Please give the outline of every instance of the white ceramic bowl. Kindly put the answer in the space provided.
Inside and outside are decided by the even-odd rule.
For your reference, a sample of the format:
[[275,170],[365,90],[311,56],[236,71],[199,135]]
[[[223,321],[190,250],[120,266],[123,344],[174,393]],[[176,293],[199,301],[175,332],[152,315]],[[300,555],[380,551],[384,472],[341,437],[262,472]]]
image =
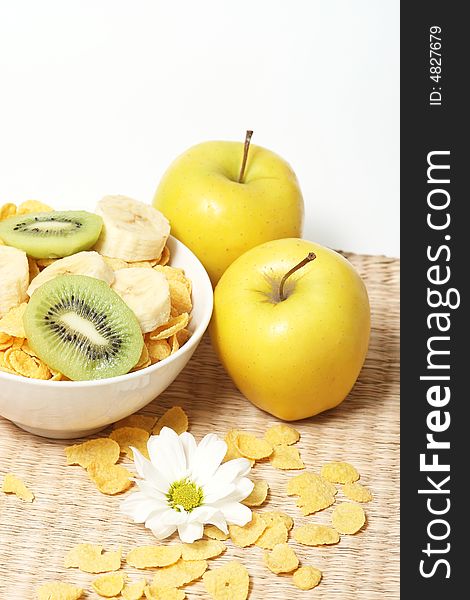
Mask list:
[[187,364],[198,345],[210,321],[213,305],[213,291],[208,275],[197,257],[185,246],[171,236],[168,242],[171,253],[171,266],[183,268],[193,284],[192,298],[194,304],[190,326],[192,336],[175,354],[160,362],[139,371],[108,379],[75,382],[45,381],[25,378],[0,371],[0,415],[14,422],[18,427],[40,436],[64,439],[86,436],[96,432],[110,424],[139,410],[163,392],[173,381]]

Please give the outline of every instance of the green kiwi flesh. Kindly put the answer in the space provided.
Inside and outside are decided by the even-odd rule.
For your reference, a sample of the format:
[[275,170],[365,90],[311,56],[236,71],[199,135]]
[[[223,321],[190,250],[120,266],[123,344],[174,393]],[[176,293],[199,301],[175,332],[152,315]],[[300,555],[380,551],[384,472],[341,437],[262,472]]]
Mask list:
[[135,315],[116,292],[111,289],[106,282],[91,277],[80,275],[61,275],[43,284],[32,295],[25,312],[23,320],[28,343],[36,353],[48,366],[62,373],[72,380],[92,380],[113,377],[127,373],[138,363],[143,347],[143,338],[139,324]]
[[0,237],[6,244],[23,250],[30,256],[34,258],[61,258],[91,248],[96,242],[101,232],[103,222],[100,216],[84,211],[56,211],[52,212],[34,213],[12,217],[0,222]]

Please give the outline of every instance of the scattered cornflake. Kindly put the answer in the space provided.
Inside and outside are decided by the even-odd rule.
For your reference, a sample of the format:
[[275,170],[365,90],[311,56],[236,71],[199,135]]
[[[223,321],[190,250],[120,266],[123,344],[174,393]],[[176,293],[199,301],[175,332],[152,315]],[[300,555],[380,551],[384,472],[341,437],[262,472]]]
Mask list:
[[85,543],[76,546],[67,552],[64,561],[65,568],[77,568],[84,572],[91,573],[99,573],[119,570],[121,565],[121,557],[122,553],[121,549],[102,553],[103,549],[101,545],[94,545]]
[[7,203],[1,206],[0,207],[0,221],[2,221],[6,219],[15,215],[16,213],[16,205],[12,203]]
[[57,581],[53,582],[45,583],[38,588],[37,595],[38,600],[78,600],[83,597],[84,590],[71,584]]
[[305,465],[301,459],[298,449],[284,444],[274,446],[273,452],[270,458],[273,467],[283,470],[291,470],[304,469]]
[[261,516],[256,513],[252,513],[252,520],[244,526],[230,525],[229,526],[230,537],[232,541],[236,546],[243,547],[249,546],[255,543],[267,527],[267,524]]
[[25,484],[20,478],[15,475],[11,473],[7,473],[4,478],[2,486],[2,492],[9,494],[13,494],[23,501],[28,502],[32,502],[35,497],[33,493]]
[[190,280],[186,277],[183,269],[176,268],[168,266],[157,265],[152,268],[164,274],[168,281],[175,280],[179,281],[184,284],[187,288],[190,294],[192,289],[192,284]]
[[115,271],[125,268],[129,268],[129,264],[125,261],[121,259],[117,258],[107,257],[102,255],[103,259],[112,270]]
[[178,314],[191,313],[192,308],[191,294],[186,284],[176,279],[169,278],[168,280],[170,292],[170,296],[171,306],[175,308]]
[[16,214],[21,215],[39,212],[50,212],[55,210],[48,205],[39,201],[35,200],[27,200],[18,206]]
[[309,590],[315,588],[320,582],[322,578],[322,572],[314,567],[310,566],[302,566],[294,572],[292,577],[293,583],[296,587],[302,590]]
[[187,415],[182,408],[178,406],[174,406],[165,412],[158,420],[152,432],[154,435],[158,435],[163,427],[168,427],[174,430],[178,434],[188,431],[189,421]]
[[340,537],[337,531],[330,527],[325,525],[309,523],[305,525],[294,529],[293,534],[294,539],[299,543],[305,545],[310,546],[329,545],[338,543],[340,541]]
[[166,340],[153,340],[146,336],[146,344],[152,365],[166,358],[171,355],[172,349],[169,344]]
[[111,573],[99,577],[92,582],[92,588],[96,591],[98,595],[108,598],[112,598],[118,595],[122,590],[124,586],[124,575],[121,573]]
[[23,317],[28,303],[24,302],[10,309],[0,320],[0,332],[4,333],[17,338],[25,338],[26,336],[23,324]]
[[270,552],[265,552],[264,557],[264,563],[272,572],[276,574],[293,572],[298,567],[299,561],[293,549],[286,543],[281,543],[274,546],[273,550]]
[[357,470],[351,465],[345,462],[332,462],[322,466],[321,473],[322,477],[333,483],[339,483],[343,484],[350,483],[357,481],[360,476]]
[[171,354],[173,354],[177,351],[179,350],[180,344],[179,344],[177,335],[175,332],[169,339],[169,344],[171,348]]
[[175,564],[158,569],[153,579],[153,587],[174,588],[178,588],[200,578],[206,570],[208,565],[207,560],[186,561],[179,559]]
[[119,465],[97,462],[93,462],[87,467],[87,471],[90,478],[101,492],[108,495],[114,495],[125,491],[131,487],[132,483],[133,474],[125,468]]
[[223,541],[227,540],[230,536],[230,534],[229,533],[225,533],[215,526],[213,525],[206,525],[204,528],[204,534],[208,537],[216,540]]
[[146,581],[147,580],[143,579],[134,583],[129,583],[125,584],[121,592],[121,596],[126,600],[140,600],[144,594],[144,592],[146,585]]
[[182,552],[182,544],[174,544],[176,545],[162,546],[155,546],[157,545],[137,547],[133,549],[127,554],[126,559],[127,564],[139,569],[165,567],[174,564],[180,559]]
[[272,550],[277,544],[286,543],[288,539],[288,529],[282,521],[275,521],[267,526],[265,530],[261,535],[256,542],[255,541],[256,546],[266,549]]
[[267,441],[273,446],[282,445],[280,444],[290,445],[295,444],[300,438],[300,434],[297,430],[290,426],[285,424],[278,424],[273,426],[272,426],[266,431],[264,436]]
[[223,566],[207,571],[203,576],[203,582],[206,590],[213,600],[247,600],[249,592],[249,575],[245,566],[237,561],[231,561]]
[[356,504],[347,502],[337,505],[332,512],[332,523],[334,528],[341,534],[355,534],[361,529],[364,524],[366,519],[364,509],[358,504]]
[[45,380],[50,379],[51,373],[46,364],[39,359],[27,353],[22,349],[15,349],[13,346],[5,351],[3,359],[6,366],[17,374],[30,378]]
[[262,505],[265,501],[269,490],[269,486],[267,482],[262,480],[254,482],[254,488],[250,494],[242,503],[249,507],[253,507]]
[[149,416],[140,414],[133,414],[115,423],[113,427],[114,429],[118,429],[122,427],[130,427],[142,429],[150,433],[155,425],[157,418],[153,416]]
[[260,514],[265,522],[266,522],[268,526],[279,522],[283,523],[287,530],[289,531],[293,528],[294,522],[292,518],[288,515],[282,512],[278,511],[269,511],[265,512],[261,512]]
[[325,509],[334,504],[335,498],[333,495],[325,494],[319,491],[308,490],[297,499],[296,504],[301,510],[303,517]]
[[145,587],[145,595],[148,600],[184,600],[186,596],[185,592],[176,588],[172,587],[167,587],[157,586],[152,584],[152,585]]
[[345,496],[354,501],[364,503],[371,501],[373,497],[369,489],[358,483],[354,482],[352,483],[347,483],[342,486],[342,490]]
[[172,335],[183,329],[185,329],[189,322],[189,314],[186,312],[176,316],[172,316],[168,322],[158,327],[153,331],[149,333],[150,340],[161,340],[168,339]]
[[182,545],[182,559],[188,561],[208,559],[214,558],[222,554],[226,549],[226,545],[217,540],[199,540],[192,543],[186,543]]
[[287,495],[301,495],[304,493],[309,493],[312,491],[317,492],[321,492],[325,495],[335,496],[337,493],[336,487],[331,483],[318,474],[309,472],[306,472],[293,477],[289,480],[287,488]]
[[67,459],[67,465],[73,465],[78,464],[86,469],[91,463],[114,464],[118,461],[120,454],[120,448],[117,442],[108,438],[99,438],[84,442],[80,444],[75,444],[64,449]]
[[[224,439],[227,445],[227,451],[223,462],[238,458],[244,458],[238,449],[236,445],[236,441],[240,432],[236,429],[232,429],[227,432]],[[256,461],[249,459],[252,467]]]
[[180,346],[180,347],[189,339],[191,335],[188,329],[182,329],[175,333],[177,339]]
[[147,458],[149,458],[147,447],[147,443],[150,433],[144,429],[137,427],[120,427],[111,432],[109,438],[117,442],[120,448],[120,452],[125,453],[131,459],[133,459],[133,452],[130,446],[134,447]]
[[243,457],[254,460],[260,460],[269,457],[273,452],[273,448],[271,444],[264,439],[260,439],[251,434],[240,432],[235,439],[235,446]]

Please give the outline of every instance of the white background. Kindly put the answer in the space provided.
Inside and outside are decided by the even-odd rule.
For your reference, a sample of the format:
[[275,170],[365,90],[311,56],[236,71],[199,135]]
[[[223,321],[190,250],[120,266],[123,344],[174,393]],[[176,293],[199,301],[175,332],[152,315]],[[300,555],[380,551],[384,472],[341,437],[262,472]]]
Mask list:
[[399,149],[399,0],[148,0],[0,0],[0,202],[39,198],[59,208],[91,208],[106,193],[122,193],[150,202],[157,182],[172,159],[190,145],[208,139],[243,139],[246,128],[255,129],[253,142],[271,148],[289,161],[299,177],[306,204],[305,237],[332,247],[366,253],[398,255]]

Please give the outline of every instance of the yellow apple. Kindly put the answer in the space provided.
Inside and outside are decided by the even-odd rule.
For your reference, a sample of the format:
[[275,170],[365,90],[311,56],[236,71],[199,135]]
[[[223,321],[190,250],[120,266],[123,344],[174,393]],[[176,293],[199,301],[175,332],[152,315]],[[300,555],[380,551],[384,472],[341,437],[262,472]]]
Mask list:
[[[289,164],[276,154],[264,148],[249,144],[249,140],[244,144],[240,142],[212,141],[194,146],[177,158],[165,173],[155,194],[154,204],[170,221],[173,234],[196,254],[208,272],[214,286],[228,266],[247,250],[269,240],[288,237],[300,237],[302,232],[303,214],[303,200],[297,179]],[[245,162],[245,168],[240,167]]]
[[210,328],[212,342],[226,370],[242,393],[255,405],[277,417],[288,421],[306,418],[336,406],[346,397],[357,379],[367,352],[370,328],[370,312],[367,291],[361,278],[349,262],[339,254],[318,244],[298,239],[283,239],[265,243],[250,250],[233,262],[223,275],[215,289],[214,312]]

